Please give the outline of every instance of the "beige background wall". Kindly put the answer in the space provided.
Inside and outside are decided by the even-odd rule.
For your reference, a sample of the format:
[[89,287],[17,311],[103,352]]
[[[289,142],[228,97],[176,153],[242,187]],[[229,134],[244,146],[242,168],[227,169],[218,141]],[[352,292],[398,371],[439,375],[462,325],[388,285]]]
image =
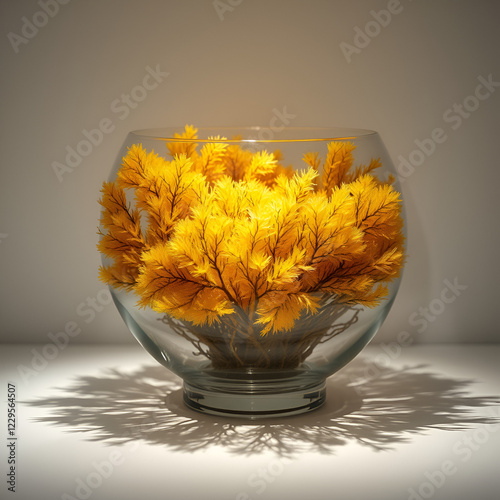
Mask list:
[[[403,188],[407,206],[410,257],[396,304],[376,339],[383,342],[395,341],[399,332],[407,331],[415,342],[491,342],[499,340],[498,300],[500,73],[500,3],[494,0],[348,0],[219,0],[125,0],[51,0],[29,1],[0,0],[1,70],[0,105],[0,339],[11,342],[45,342],[65,328],[79,332],[72,342],[134,342],[97,279],[99,257],[95,248],[99,190],[129,129],[192,123],[199,126],[244,124],[268,126],[275,112],[288,113],[291,125],[348,126],[379,130],[392,157],[406,177]],[[102,126],[102,138],[72,170],[56,175],[53,164],[65,163],[68,147],[75,149],[89,131]]]

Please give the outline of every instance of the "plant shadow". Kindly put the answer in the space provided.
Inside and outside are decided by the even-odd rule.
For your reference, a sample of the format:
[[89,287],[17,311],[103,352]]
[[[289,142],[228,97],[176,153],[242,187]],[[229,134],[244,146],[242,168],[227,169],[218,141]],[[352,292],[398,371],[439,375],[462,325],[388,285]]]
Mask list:
[[69,431],[86,433],[90,441],[102,441],[111,444],[123,444],[142,440],[146,443],[165,446],[185,453],[220,445],[231,453],[252,454],[270,450],[284,458],[306,451],[332,454],[341,446],[354,441],[376,450],[390,450],[395,444],[410,441],[412,434],[423,433],[431,429],[462,431],[477,425],[498,422],[499,411],[486,417],[480,413],[481,409],[500,404],[500,398],[493,396],[473,396],[468,389],[475,381],[453,379],[434,373],[425,365],[406,366],[400,369],[375,367],[368,359],[358,357],[339,372],[327,380],[327,401],[321,408],[303,415],[275,419],[249,420],[216,417],[195,412],[184,406],[181,380],[161,366],[144,366],[129,372],[115,368],[106,370],[97,376],[79,376],[69,386],[57,390],[62,394],[26,402],[30,406],[47,410],[46,414],[35,418],[37,422],[66,427]]

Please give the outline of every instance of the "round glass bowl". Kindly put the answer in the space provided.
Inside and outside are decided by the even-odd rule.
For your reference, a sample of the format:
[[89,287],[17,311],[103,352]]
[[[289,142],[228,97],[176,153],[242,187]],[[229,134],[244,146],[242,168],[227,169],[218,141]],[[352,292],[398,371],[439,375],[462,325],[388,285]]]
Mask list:
[[325,379],[351,361],[375,335],[388,313],[396,296],[405,259],[404,212],[394,167],[377,132],[362,130],[314,128],[199,128],[144,130],[129,133],[102,191],[99,251],[104,255],[99,278],[109,285],[118,310],[136,340],[160,363],[184,380],[184,402],[192,409],[211,414],[251,418],[292,415],[312,410],[325,402]]

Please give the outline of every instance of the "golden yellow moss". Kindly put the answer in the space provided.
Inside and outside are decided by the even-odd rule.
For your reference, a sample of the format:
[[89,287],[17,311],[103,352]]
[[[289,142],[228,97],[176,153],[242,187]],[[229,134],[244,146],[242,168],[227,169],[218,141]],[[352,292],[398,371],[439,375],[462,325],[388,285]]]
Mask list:
[[[103,184],[101,201],[102,210],[99,248],[113,263],[100,269],[100,279],[113,287],[134,291],[139,297],[140,305],[196,325],[233,324],[243,318],[260,337],[289,331],[303,315],[316,315],[325,301],[350,306],[357,304],[370,307],[377,306],[387,293],[386,284],[399,275],[404,259],[400,193],[395,190],[391,181],[382,182],[371,173],[380,166],[380,161],[374,158],[369,165],[353,168],[355,146],[348,142],[332,141],[324,165],[316,152],[304,155],[305,169],[297,172],[281,166],[281,152],[250,152],[216,137],[198,151],[195,143],[172,142],[166,145],[172,157],[170,161],[135,144],[129,149],[115,182]],[[187,125],[185,131],[175,137],[196,140],[196,129]],[[126,192],[134,196],[133,209],[127,204]]]

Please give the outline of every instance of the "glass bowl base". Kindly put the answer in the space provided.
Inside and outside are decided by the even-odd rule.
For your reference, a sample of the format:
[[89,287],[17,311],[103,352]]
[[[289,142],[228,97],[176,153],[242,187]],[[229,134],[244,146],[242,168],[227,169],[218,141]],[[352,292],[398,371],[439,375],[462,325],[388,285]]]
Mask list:
[[326,381],[298,390],[277,393],[255,393],[250,388],[245,391],[244,387],[240,392],[231,392],[213,391],[209,389],[198,387],[185,382],[183,394],[184,402],[188,408],[206,414],[251,419],[290,416],[308,412],[318,408],[326,401]]

